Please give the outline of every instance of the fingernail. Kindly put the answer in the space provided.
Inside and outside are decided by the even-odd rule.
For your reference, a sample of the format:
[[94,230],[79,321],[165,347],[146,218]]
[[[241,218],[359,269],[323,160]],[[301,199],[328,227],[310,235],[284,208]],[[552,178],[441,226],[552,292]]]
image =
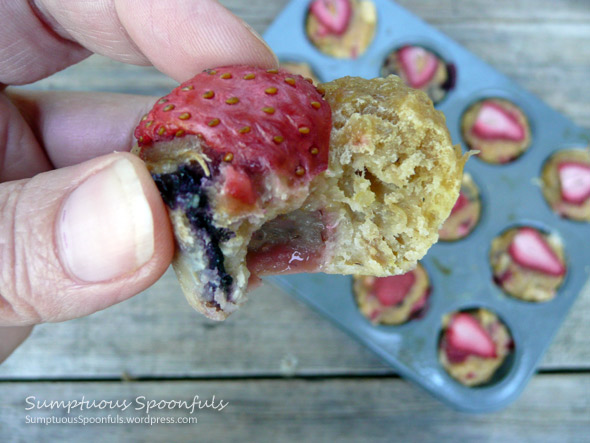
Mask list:
[[250,33],[262,43],[272,55],[273,56],[275,61],[275,65],[278,66],[279,64],[279,60],[277,56],[267,43],[253,27],[246,22],[247,21],[242,20],[242,22],[245,28],[250,31]]
[[126,159],[119,159],[104,169],[94,174],[79,185],[68,197],[62,209],[57,227],[59,248],[62,262],[69,272],[77,279],[88,282],[103,282],[131,273],[150,260],[154,251],[154,234],[152,214],[140,181],[131,162]]

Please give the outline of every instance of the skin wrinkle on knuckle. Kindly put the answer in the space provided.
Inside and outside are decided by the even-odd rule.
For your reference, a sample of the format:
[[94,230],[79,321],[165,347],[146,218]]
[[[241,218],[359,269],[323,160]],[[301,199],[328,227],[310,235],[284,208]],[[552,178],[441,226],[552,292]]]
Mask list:
[[[28,130],[31,137],[37,145],[45,151],[45,148],[41,134],[39,133],[40,125],[36,125],[35,121],[42,124],[42,120],[38,114],[37,106],[34,99],[28,98],[19,94],[13,95],[13,90],[6,94],[8,99],[12,104],[26,125],[26,130]],[[31,139],[27,140],[23,132],[22,142],[30,143]],[[4,170],[1,163],[0,165],[0,171]],[[50,165],[52,169],[55,166]]]
[[29,177],[51,168],[51,164],[44,152],[39,138],[30,124],[30,119],[35,117],[34,111],[28,115],[22,114],[22,103],[14,102],[10,92],[0,92],[0,183]]
[[89,52],[76,43],[59,35],[31,1],[0,2],[0,17],[10,17],[0,30],[0,81],[9,84],[25,84],[35,81],[61,69],[88,56]]
[[36,0],[28,0],[29,7],[30,7],[33,14],[45,29],[53,35],[58,38],[75,43],[74,39],[72,37],[59,23],[47,9],[43,6],[43,2]]
[[[44,180],[35,177],[25,183],[22,194],[28,194],[27,197],[17,202],[15,213],[15,224],[19,229],[14,236],[18,247],[15,251],[15,267],[19,272],[16,277],[17,287],[17,294],[27,294],[24,301],[36,315],[35,323],[52,321],[69,312],[75,308],[75,296],[78,285],[71,281],[59,257],[56,235],[56,223],[63,204],[62,200],[64,196],[59,188],[55,187],[48,189]],[[34,200],[29,196],[36,196],[46,193],[42,201],[33,207],[29,202]],[[40,225],[37,214],[41,214],[44,223],[50,225],[48,230]]]
[[[23,73],[30,67],[30,61],[26,56],[25,51],[22,47],[19,41],[13,41],[0,47],[0,59],[2,62],[2,68],[0,72],[8,71],[13,76]],[[25,63],[22,63],[24,59]]]
[[0,256],[2,260],[0,275],[0,294],[4,302],[0,307],[0,321],[18,324],[37,323],[41,320],[40,314],[30,301],[31,291],[31,286],[28,280],[28,271],[25,267],[23,274],[23,259],[26,267],[26,257],[24,257],[20,243],[22,239],[16,228],[16,215],[18,203],[24,186],[24,182],[17,182],[2,185],[2,196],[8,196],[0,201],[0,226],[2,227],[0,237]]
[[[64,4],[63,0],[59,4],[59,23],[64,32],[74,41],[95,52],[102,54],[121,62],[135,64],[148,65],[149,61],[132,39],[119,17],[116,0],[102,0],[94,2],[68,3]],[[95,23],[101,23],[100,27],[96,27]]]
[[[141,50],[136,44],[129,34],[126,28],[121,21],[117,7],[118,0],[109,1],[113,15],[113,19],[115,20],[114,26],[122,33],[125,40],[122,42],[128,44],[136,55],[144,59],[146,64],[149,63],[146,57]],[[123,53],[119,53],[118,57],[122,62],[127,63],[131,63],[134,59],[134,55]]]
[[10,119],[10,113],[6,105],[4,100],[5,96],[3,93],[0,93],[0,171],[4,170],[5,161],[8,144],[8,136],[9,132],[8,123]]

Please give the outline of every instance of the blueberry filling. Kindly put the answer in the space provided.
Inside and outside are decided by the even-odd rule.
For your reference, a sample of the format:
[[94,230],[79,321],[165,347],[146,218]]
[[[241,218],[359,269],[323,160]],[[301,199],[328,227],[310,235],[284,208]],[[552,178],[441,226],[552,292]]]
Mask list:
[[214,224],[208,196],[205,190],[212,183],[200,167],[192,164],[183,164],[175,172],[160,174],[151,174],[166,205],[171,209],[182,209],[185,213],[193,230],[195,237],[204,241],[207,260],[207,267],[215,272],[219,278],[219,283],[209,281],[206,286],[207,298],[212,301],[216,290],[220,288],[225,294],[229,294],[234,278],[225,270],[224,256],[219,243],[227,241],[236,234],[226,228],[218,228]]

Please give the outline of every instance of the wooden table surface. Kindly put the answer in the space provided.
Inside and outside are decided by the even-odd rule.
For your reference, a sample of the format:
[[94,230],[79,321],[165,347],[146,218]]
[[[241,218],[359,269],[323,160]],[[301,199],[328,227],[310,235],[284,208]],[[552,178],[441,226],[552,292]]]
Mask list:
[[[580,297],[546,355],[538,372],[519,399],[505,410],[487,415],[471,415],[455,412],[399,377],[374,355],[312,311],[272,286],[263,286],[239,312],[223,323],[214,323],[193,312],[183,298],[173,273],[169,271],[158,283],[141,295],[112,308],[80,320],[38,326],[29,340],[0,367],[0,441],[44,441],[89,439],[96,441],[196,440],[201,441],[365,441],[590,441],[590,293]],[[586,0],[399,0],[401,4],[448,35],[585,128],[590,126],[590,3]],[[154,399],[192,399],[195,394],[205,398],[212,395],[230,402],[226,410],[199,412],[197,425],[97,425],[89,426],[24,424],[26,396],[49,400],[88,399],[132,399],[140,395]],[[108,91],[160,95],[175,85],[153,69],[128,66],[95,56],[34,86],[38,88]],[[224,0],[225,4],[262,33],[288,0]]]

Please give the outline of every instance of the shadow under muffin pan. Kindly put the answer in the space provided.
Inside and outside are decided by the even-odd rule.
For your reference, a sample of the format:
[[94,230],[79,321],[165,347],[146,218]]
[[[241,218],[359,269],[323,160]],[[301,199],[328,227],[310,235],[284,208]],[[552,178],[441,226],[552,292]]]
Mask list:
[[[317,310],[378,355],[401,375],[417,384],[456,409],[473,412],[487,412],[503,408],[518,397],[532,375],[578,294],[589,291],[590,259],[590,223],[581,223],[562,218],[547,205],[540,188],[540,176],[544,163],[554,151],[570,146],[586,147],[590,132],[581,128],[447,37],[389,0],[374,0],[378,14],[376,36],[366,52],[355,60],[337,59],[321,54],[309,41],[305,33],[305,22],[309,1],[293,0],[265,33],[265,38],[281,59],[297,58],[310,64],[322,80],[327,81],[348,75],[369,78],[378,77],[384,60],[392,50],[404,44],[414,44],[427,47],[457,68],[456,86],[437,107],[446,114],[448,128],[455,143],[461,143],[460,120],[468,106],[479,99],[490,97],[506,98],[523,110],[531,127],[532,145],[522,156],[507,165],[488,164],[475,158],[467,162],[466,169],[477,182],[484,207],[477,228],[463,240],[436,243],[421,261],[429,275],[432,288],[429,308],[421,318],[399,326],[372,325],[359,311],[351,293],[352,277],[320,274],[305,274],[267,278]],[[544,303],[531,303],[509,297],[494,284],[488,256],[491,240],[508,228],[516,226],[530,226],[559,235],[567,255],[567,276],[554,299]],[[438,343],[443,316],[452,312],[485,307],[500,317],[511,333],[515,345],[510,364],[492,383],[481,387],[470,388],[455,381],[438,362]]]

